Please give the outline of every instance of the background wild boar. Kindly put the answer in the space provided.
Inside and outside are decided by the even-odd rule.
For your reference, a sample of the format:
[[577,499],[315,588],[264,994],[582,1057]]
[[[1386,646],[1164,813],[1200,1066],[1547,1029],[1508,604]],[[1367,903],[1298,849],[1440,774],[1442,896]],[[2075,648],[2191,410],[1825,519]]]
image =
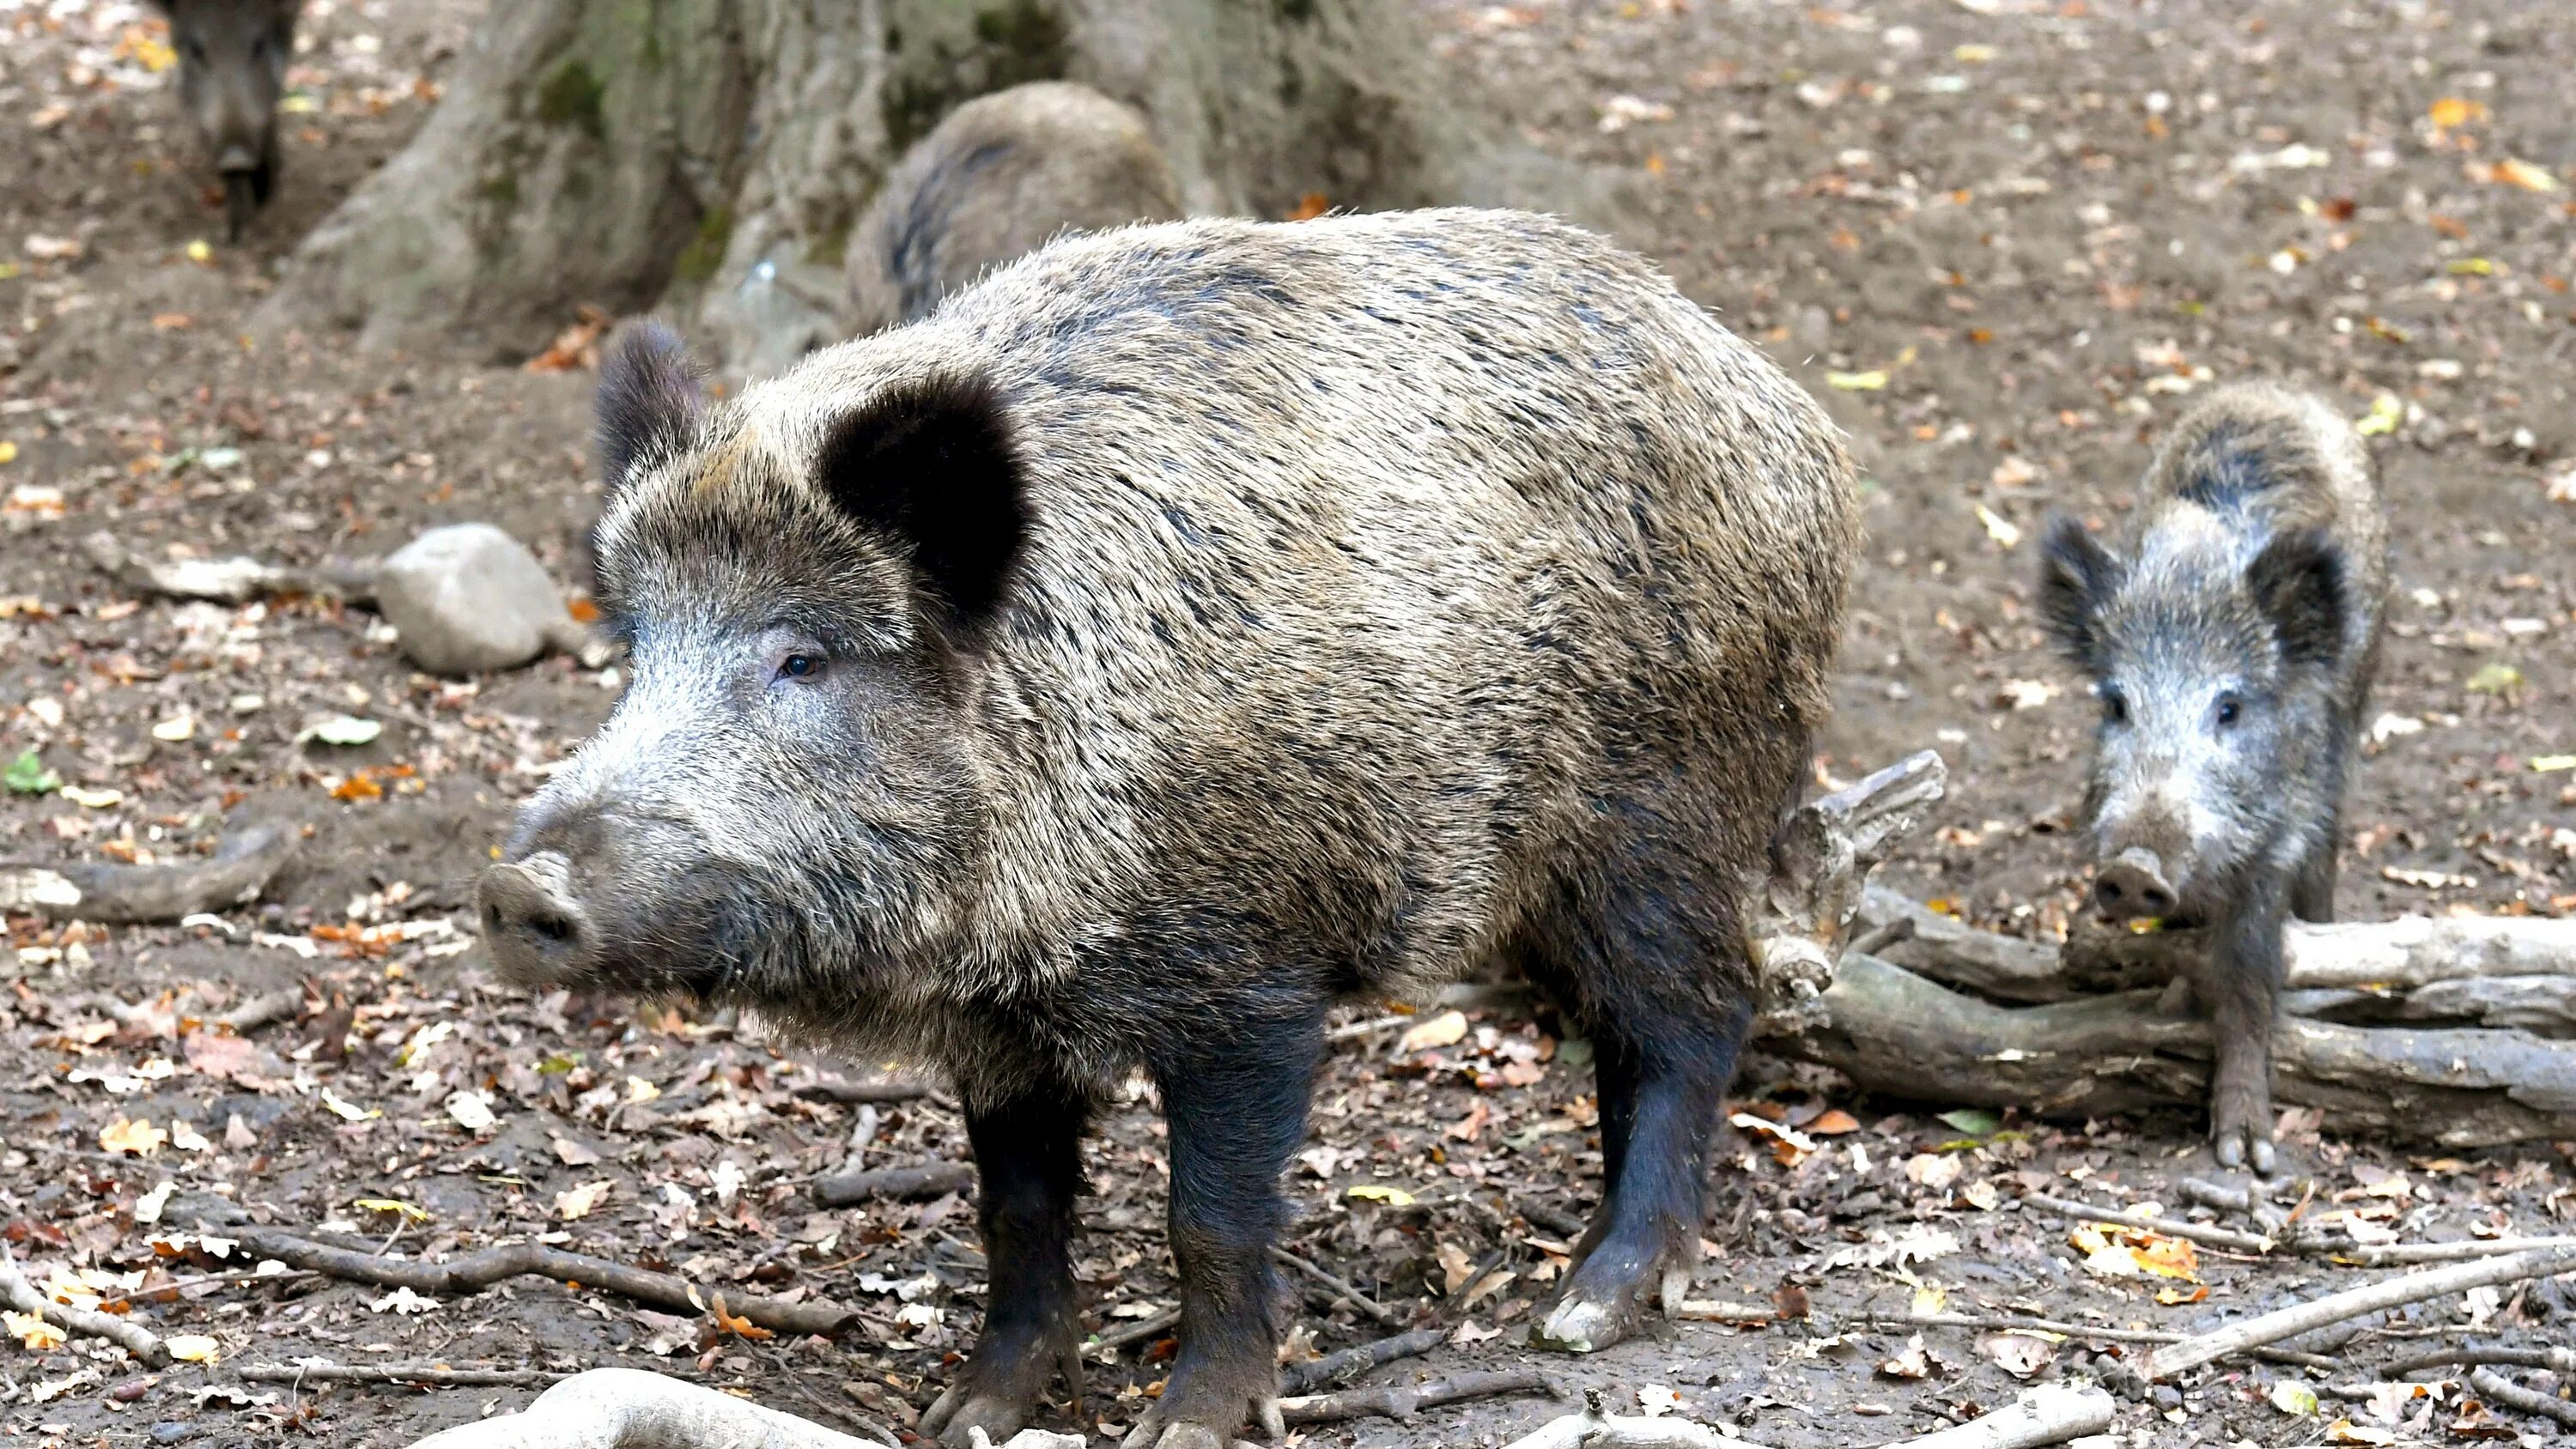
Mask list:
[[2356,733],[2375,669],[2388,566],[2386,532],[2366,443],[2325,399],[2272,384],[2244,383],[2215,391],[2180,420],[2148,469],[2129,542],[2114,554],[2071,518],[2054,521],[2045,543],[2040,595],[2048,623],[2070,657],[2091,677],[2103,711],[2085,804],[2098,854],[2094,901],[2105,916],[2209,926],[2214,948],[2198,989],[2217,1036],[2211,1131],[2220,1162],[2272,1170],[2269,1039],[2282,978],[2281,931],[2288,912],[2313,922],[2332,919],[2341,804]]
[[852,236],[845,259],[850,324],[856,336],[918,320],[946,295],[999,264],[1030,253],[1059,234],[1182,217],[1176,181],[1142,114],[1081,84],[1036,81],[963,103],[905,154]]
[[178,56],[180,107],[225,186],[227,237],[238,241],[253,213],[270,199],[279,163],[277,115],[302,0],[154,0],[171,26],[171,43]]
[[1519,961],[1596,1044],[1607,1190],[1543,1335],[1588,1350],[1628,1334],[1658,1291],[1673,1303],[1698,1252],[1707,1141],[1750,1014],[1744,903],[1823,716],[1857,527],[1850,464],[1815,402],[1640,261],[1592,235],[1531,214],[1436,210],[1274,225],[1208,220],[1066,239],[960,293],[921,324],[833,348],[719,406],[704,402],[667,334],[638,333],[604,367],[599,406],[609,497],[596,537],[599,603],[632,648],[633,679],[610,721],[527,808],[482,893],[483,930],[503,967],[526,983],[687,993],[754,1009],[834,1043],[887,1045],[945,1068],[965,1102],[991,1272],[977,1352],[924,1424],[953,1444],[1023,1423],[1056,1367],[1078,1380],[1079,1326],[1067,1254],[1088,1105],[1140,1066],[1157,1084],[1171,1133],[1170,1239],[1182,1282],[1182,1354],[1130,1444],[1223,1445],[1250,1416],[1278,1434],[1271,1246],[1284,1211],[1276,1179],[1301,1138],[1328,1005],[1352,995],[1414,994],[1493,958]]

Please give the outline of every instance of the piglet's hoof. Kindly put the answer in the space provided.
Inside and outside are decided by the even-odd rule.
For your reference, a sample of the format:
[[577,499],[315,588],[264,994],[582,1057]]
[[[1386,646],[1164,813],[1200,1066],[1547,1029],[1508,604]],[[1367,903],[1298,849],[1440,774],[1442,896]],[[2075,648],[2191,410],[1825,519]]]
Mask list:
[[2212,1146],[2218,1164],[2232,1170],[2250,1166],[2256,1174],[2267,1177],[2276,1173],[2277,1155],[2270,1133],[2271,1114],[2268,1103],[2250,1094],[2221,1092],[2213,1101]]

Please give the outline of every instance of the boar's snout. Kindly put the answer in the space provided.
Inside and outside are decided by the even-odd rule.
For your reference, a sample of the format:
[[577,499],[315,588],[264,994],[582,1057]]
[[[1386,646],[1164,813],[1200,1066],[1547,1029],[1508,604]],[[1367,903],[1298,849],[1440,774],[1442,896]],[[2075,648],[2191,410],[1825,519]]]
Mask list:
[[544,851],[489,867],[480,880],[478,905],[484,936],[496,962],[505,975],[522,982],[545,983],[579,971],[592,951],[593,933],[589,919],[571,889],[569,862],[560,852]]
[[2180,898],[2169,880],[2163,862],[2154,851],[2134,846],[2098,868],[2093,893],[2097,908],[2108,919],[2119,921],[2160,917],[2172,914]]

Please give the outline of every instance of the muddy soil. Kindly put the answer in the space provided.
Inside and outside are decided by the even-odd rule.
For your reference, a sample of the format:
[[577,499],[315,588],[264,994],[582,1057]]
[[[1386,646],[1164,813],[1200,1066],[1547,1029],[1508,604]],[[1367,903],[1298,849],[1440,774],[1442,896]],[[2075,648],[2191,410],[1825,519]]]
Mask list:
[[[463,930],[465,889],[513,808],[613,702],[620,678],[563,660],[463,684],[413,675],[366,612],[306,598],[238,608],[131,598],[80,562],[75,540],[105,528],[139,549],[310,562],[388,551],[428,524],[486,518],[523,536],[566,581],[591,508],[584,374],[352,353],[336,338],[247,336],[243,324],[295,239],[420,123],[479,9],[471,0],[311,0],[280,197],[238,247],[183,137],[147,8],[108,0],[0,0],[0,754],[71,788],[0,794],[0,858],[168,860],[257,818],[310,826],[303,854],[262,904],[188,927],[62,928],[11,916],[0,1022],[0,1234],[14,1255],[168,1335],[204,1336],[213,1360],[148,1374],[92,1341],[0,1347],[0,1425],[37,1443],[401,1444],[533,1392],[243,1383],[241,1366],[316,1358],[573,1369],[622,1362],[688,1376],[862,1433],[901,1433],[973,1338],[983,1283],[969,1201],[815,1208],[812,1181],[839,1169],[958,1158],[963,1134],[944,1100],[855,1108],[812,1095],[819,1064],[704,1022],[498,988]],[[2564,104],[2576,14],[2528,3],[1894,0],[1846,9],[1760,0],[1427,0],[1454,78],[1555,153],[1636,170],[1645,202],[1631,240],[1825,399],[1868,469],[1870,545],[1819,781],[1843,780],[1928,744],[1950,759],[1953,795],[1888,876],[1986,925],[2043,937],[2062,930],[2080,878],[2069,830],[2094,707],[2034,628],[2030,538],[2051,508],[2116,518],[2160,428],[2212,379],[2298,377],[2370,417],[2401,548],[2372,740],[2348,813],[2343,914],[2576,910],[2576,702],[2575,120]],[[1397,1023],[1338,1048],[1292,1188],[1296,1251],[1452,1345],[1378,1380],[1529,1361],[1629,1409],[1645,1399],[1783,1446],[1873,1444],[1976,1415],[2033,1378],[2088,1375],[2108,1345],[1871,1328],[1911,1306],[2183,1331],[2360,1280],[2356,1270],[2201,1252],[2185,1278],[2103,1276],[2022,1190],[2178,1207],[2173,1178],[2211,1171],[2189,1116],[2086,1124],[1950,1119],[1755,1058],[1738,1106],[1801,1133],[1732,1132],[1695,1295],[1811,1310],[1772,1328],[1688,1323],[1578,1362],[1521,1346],[1600,1173],[1584,1047],[1508,996],[1457,1024]],[[590,1289],[531,1279],[444,1301],[299,1275],[253,1280],[187,1217],[203,1193],[400,1258],[529,1234],[738,1292],[824,1297],[864,1310],[838,1342],[730,1335]],[[2569,1341],[2576,1308],[2563,1284],[2419,1306],[2335,1347],[2337,1371],[2234,1367],[2122,1412],[2129,1443],[2316,1443],[2337,1414],[2402,1440],[2546,1434],[2449,1392],[2278,1410],[2275,1382],[2345,1383],[2429,1340]],[[2435,1157],[2339,1138],[2292,1114],[2285,1199],[2407,1237],[2576,1230],[2575,1143]],[[1104,1331],[1169,1307],[1159,1126],[1143,1097],[1109,1114],[1093,1147],[1080,1277]],[[1316,1445],[1497,1445],[1567,1407],[1527,1397],[1302,1431]],[[1132,1421],[1171,1349],[1161,1336],[1093,1357],[1083,1401],[1050,1421],[1100,1434]],[[1294,1356],[1390,1330],[1321,1289],[1300,1307]],[[201,1025],[238,1002],[303,982],[299,1016],[239,1039]],[[308,726],[345,713],[383,726],[366,746],[325,744]]]

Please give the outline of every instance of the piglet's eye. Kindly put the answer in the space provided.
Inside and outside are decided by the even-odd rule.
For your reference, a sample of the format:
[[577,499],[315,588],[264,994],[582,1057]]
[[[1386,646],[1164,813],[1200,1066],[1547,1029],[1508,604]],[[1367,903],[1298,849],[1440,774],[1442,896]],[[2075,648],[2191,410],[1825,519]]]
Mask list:
[[799,652],[787,655],[778,666],[778,677],[787,679],[810,680],[817,678],[824,672],[825,660],[820,654]]
[[2221,695],[2216,702],[2214,715],[2217,726],[2223,729],[2234,726],[2241,716],[2242,704],[2238,696],[2230,693]]

